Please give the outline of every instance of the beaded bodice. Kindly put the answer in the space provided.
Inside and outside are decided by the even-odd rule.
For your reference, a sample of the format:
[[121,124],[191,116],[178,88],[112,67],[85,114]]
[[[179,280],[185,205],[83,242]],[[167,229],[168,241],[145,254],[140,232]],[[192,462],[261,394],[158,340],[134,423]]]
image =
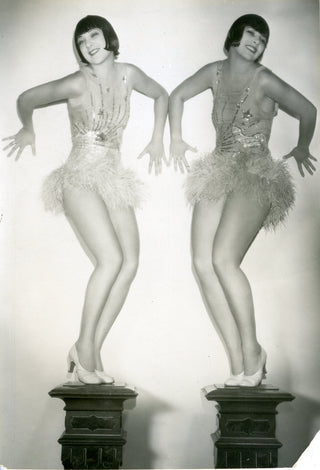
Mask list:
[[258,73],[263,67],[257,67],[249,82],[245,85],[244,89],[236,92],[232,92],[226,89],[225,84],[222,84],[221,76],[223,67],[223,61],[218,64],[214,94],[214,104],[212,114],[213,123],[216,130],[216,148],[234,157],[246,148],[256,149],[260,151],[267,150],[268,142],[270,135],[274,111],[267,113],[258,108],[254,101],[254,92],[256,84],[256,78]]
[[123,131],[127,124],[130,108],[130,100],[124,64],[117,64],[117,70],[115,79],[112,84],[103,84],[93,73],[89,68],[85,66],[80,69],[85,77],[87,85],[86,91],[79,102],[73,101],[68,103],[68,109],[71,127],[72,142],[74,146],[81,146],[96,145],[119,150],[121,145]]

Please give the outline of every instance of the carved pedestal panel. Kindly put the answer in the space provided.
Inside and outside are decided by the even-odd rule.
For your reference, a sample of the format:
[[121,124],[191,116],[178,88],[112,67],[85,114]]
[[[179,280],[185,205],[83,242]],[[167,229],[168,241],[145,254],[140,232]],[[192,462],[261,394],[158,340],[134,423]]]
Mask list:
[[50,396],[60,398],[65,402],[66,415],[65,420],[65,430],[58,441],[62,446],[61,460],[65,469],[118,469],[122,464],[122,447],[126,442],[122,425],[122,416],[123,404],[125,400],[136,397],[137,393],[133,389],[123,385],[86,385],[79,383],[65,383],[48,392]]
[[282,445],[277,439],[275,434],[276,426],[276,408],[279,403],[294,400],[294,395],[281,391],[274,386],[262,385],[256,388],[230,387],[215,385],[203,389],[207,399],[217,402],[219,429],[216,435],[218,437],[215,443],[216,451],[216,463],[215,468],[274,468],[278,466],[278,450]]

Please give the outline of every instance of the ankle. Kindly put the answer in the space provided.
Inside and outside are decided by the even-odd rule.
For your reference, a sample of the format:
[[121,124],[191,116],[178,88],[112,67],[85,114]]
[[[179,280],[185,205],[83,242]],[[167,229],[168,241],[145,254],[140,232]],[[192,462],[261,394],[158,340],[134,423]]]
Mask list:
[[262,348],[260,344],[258,343],[254,343],[256,344],[244,345],[242,348],[244,358],[259,358],[259,357],[261,354]]
[[92,344],[78,340],[75,344],[75,345],[81,366],[88,370],[89,371],[93,371],[95,367],[94,359],[93,354],[92,348]]

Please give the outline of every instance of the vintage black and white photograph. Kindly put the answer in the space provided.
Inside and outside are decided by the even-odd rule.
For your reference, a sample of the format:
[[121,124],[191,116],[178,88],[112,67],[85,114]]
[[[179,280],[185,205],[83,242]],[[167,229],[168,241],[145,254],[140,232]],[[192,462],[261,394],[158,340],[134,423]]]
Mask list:
[[0,469],[120,469],[303,468],[320,463],[316,450],[320,437],[320,339],[320,138],[317,114],[320,103],[319,0],[0,0],[2,110],[1,114],[0,239],[1,358],[0,397]]

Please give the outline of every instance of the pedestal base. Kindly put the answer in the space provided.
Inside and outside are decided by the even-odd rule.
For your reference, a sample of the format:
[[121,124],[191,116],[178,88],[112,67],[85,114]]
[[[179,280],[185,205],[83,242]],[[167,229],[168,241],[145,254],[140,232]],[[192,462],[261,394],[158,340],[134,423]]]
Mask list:
[[122,425],[122,418],[123,402],[130,398],[138,396],[133,388],[123,385],[84,385],[79,382],[59,385],[49,392],[49,396],[60,398],[65,402],[66,415],[65,420],[65,430],[58,441],[62,446],[61,460],[65,469],[118,469],[122,464],[122,448],[126,442]]
[[274,468],[278,466],[278,450],[282,445],[275,436],[276,424],[276,408],[279,403],[293,400],[294,396],[289,393],[281,391],[277,388],[270,385],[262,385],[256,388],[236,387],[228,387],[221,385],[214,385],[203,388],[203,390],[207,399],[217,402],[219,425],[218,438],[215,443],[216,451],[216,468]]

